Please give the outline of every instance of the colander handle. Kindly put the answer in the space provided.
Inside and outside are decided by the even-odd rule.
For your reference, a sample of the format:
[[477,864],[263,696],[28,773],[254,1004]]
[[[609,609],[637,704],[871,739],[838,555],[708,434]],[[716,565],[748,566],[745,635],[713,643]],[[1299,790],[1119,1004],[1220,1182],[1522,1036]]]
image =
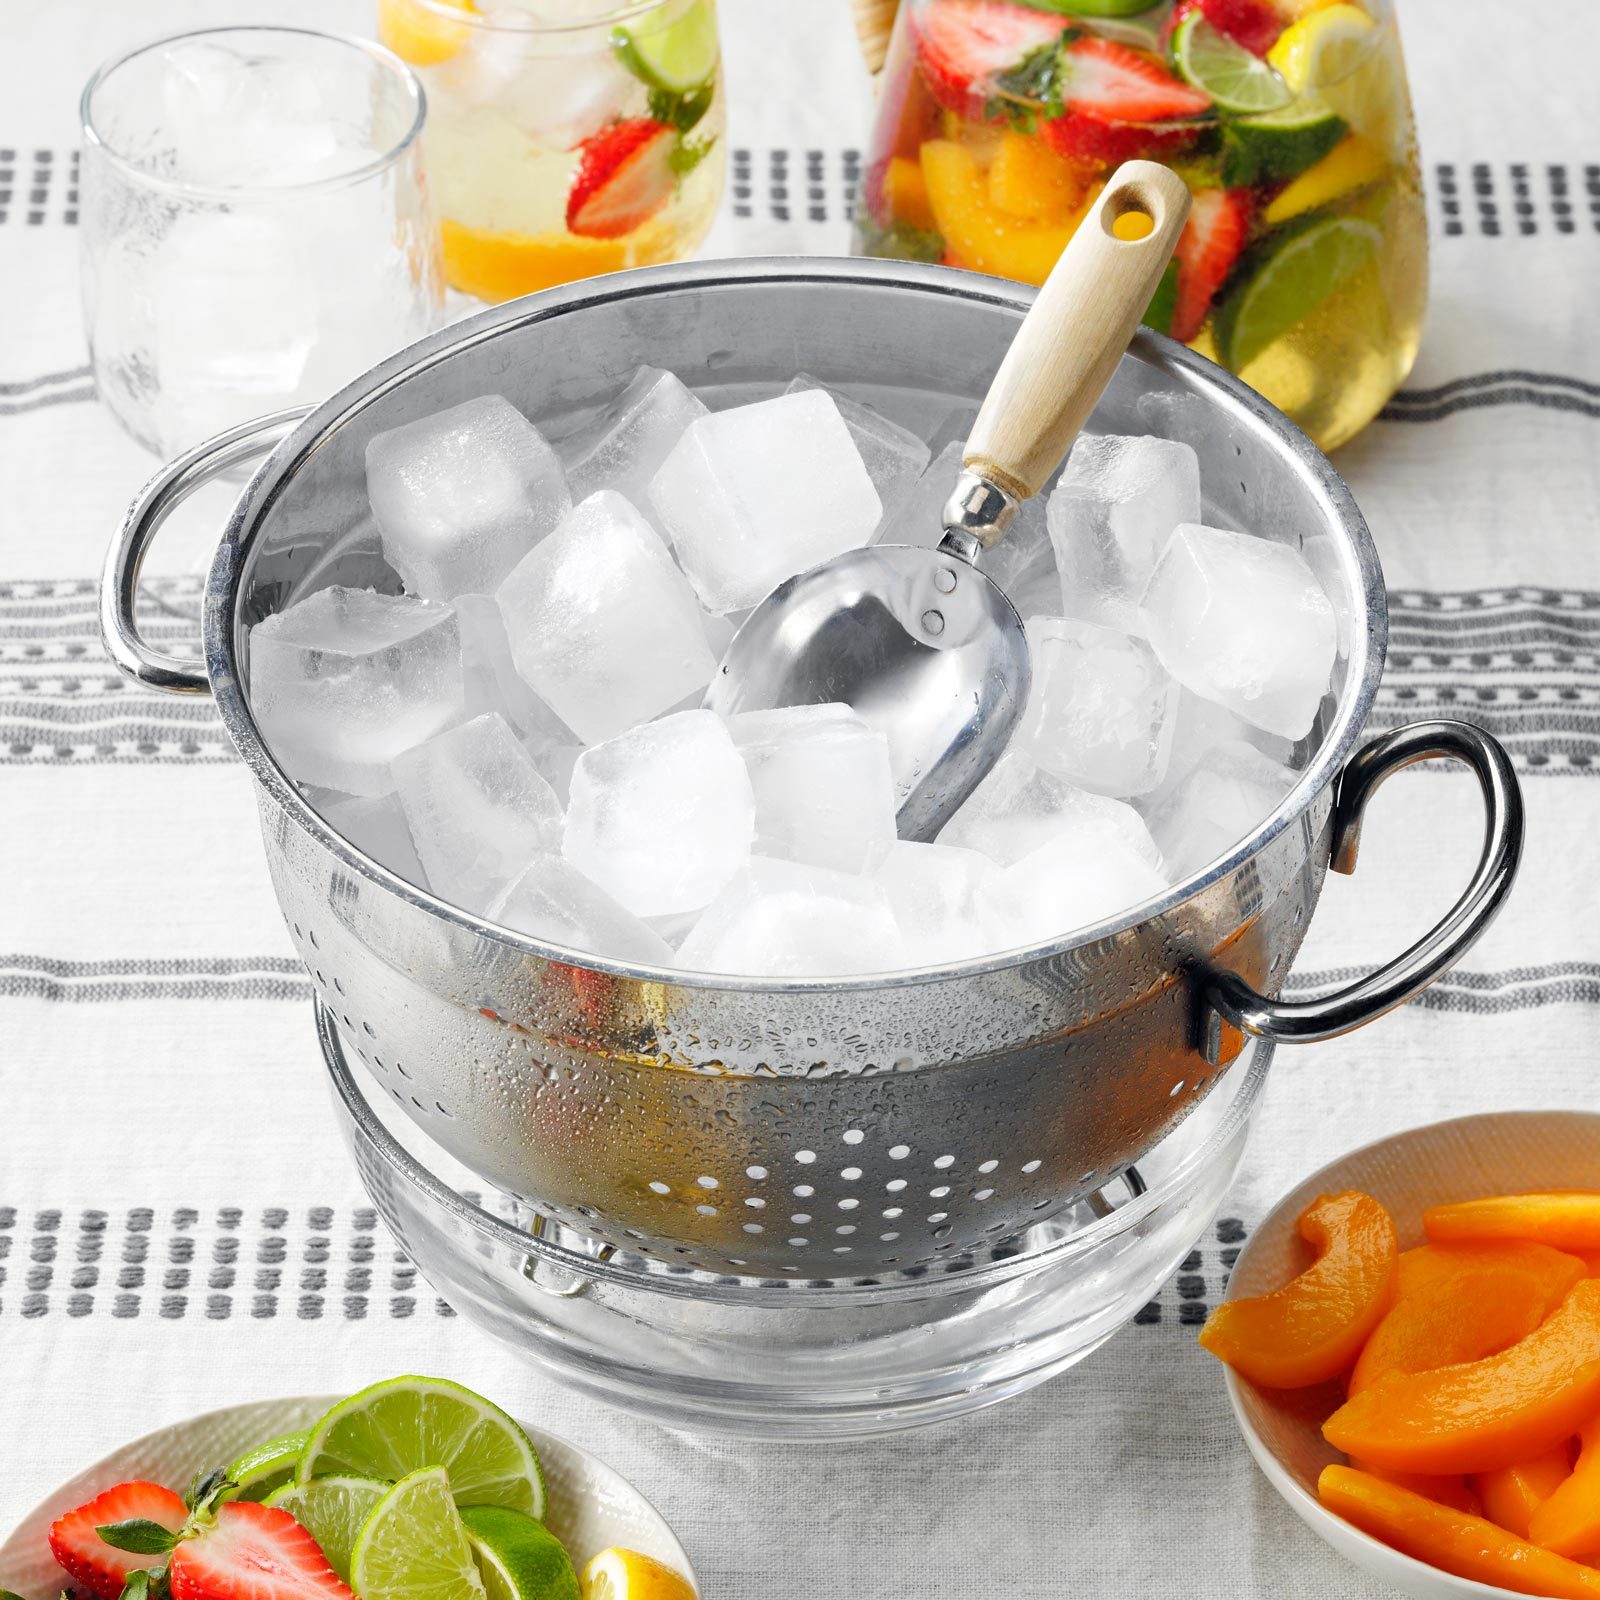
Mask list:
[[166,465],[144,487],[132,503],[108,554],[101,581],[100,618],[103,638],[110,657],[127,677],[144,685],[177,694],[207,694],[210,685],[202,664],[154,648],[139,633],[136,618],[136,600],[141,569],[155,535],[171,513],[198,489],[228,471],[272,449],[313,408],[304,406],[283,410],[240,424],[208,439]]
[[1352,758],[1340,776],[1333,808],[1330,866],[1343,874],[1354,872],[1364,810],[1373,793],[1392,774],[1423,759],[1446,758],[1463,762],[1477,777],[1485,802],[1485,842],[1476,872],[1455,905],[1426,935],[1392,961],[1354,983],[1331,994],[1303,1001],[1276,1000],[1260,994],[1235,973],[1217,973],[1208,978],[1203,997],[1202,1051],[1209,1064],[1218,1065],[1225,1056],[1224,1022],[1249,1034],[1282,1043],[1314,1042],[1350,1032],[1408,1000],[1448,970],[1479,938],[1499,910],[1516,874],[1524,837],[1524,812],[1519,784],[1504,748],[1490,735],[1469,723],[1442,720],[1411,724],[1374,738]]

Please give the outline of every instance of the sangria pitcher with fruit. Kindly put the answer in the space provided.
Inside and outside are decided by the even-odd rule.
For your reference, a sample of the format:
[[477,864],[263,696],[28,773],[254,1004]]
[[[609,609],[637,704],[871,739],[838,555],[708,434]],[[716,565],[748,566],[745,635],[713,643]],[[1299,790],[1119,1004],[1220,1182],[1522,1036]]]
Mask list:
[[1040,284],[1114,167],[1132,156],[1163,161],[1186,178],[1194,209],[1173,262],[1144,319],[1224,365],[1294,418],[1326,449],[1346,441],[1372,418],[1408,373],[1414,359],[1426,299],[1426,237],[1412,113],[1390,0],[901,0],[882,81],[881,102],[855,228],[861,253],[934,261]]

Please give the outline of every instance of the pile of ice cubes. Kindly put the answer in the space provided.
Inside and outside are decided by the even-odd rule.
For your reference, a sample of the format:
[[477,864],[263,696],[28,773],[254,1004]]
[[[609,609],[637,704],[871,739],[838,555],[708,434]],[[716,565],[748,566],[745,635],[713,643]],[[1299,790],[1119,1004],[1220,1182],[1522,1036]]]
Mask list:
[[699,703],[744,612],[789,575],[875,539],[932,543],[961,459],[959,438],[939,450],[874,411],[801,375],[777,397],[713,412],[672,373],[644,368],[605,412],[554,446],[506,399],[489,395],[375,436],[366,450],[367,489],[392,586],[321,589],[256,625],[250,636],[251,701],[273,751],[332,827],[395,872],[457,907],[537,939],[629,963],[759,977],[834,976],[943,965],[1057,940],[1158,896],[1229,851],[1279,807],[1329,685],[1339,646],[1335,610],[1304,557],[1288,543],[1203,524],[1199,461],[1188,445],[1152,437],[1083,436],[1049,493],[1027,507],[990,567],[1024,612],[1035,677],[1026,713],[1001,760],[932,844],[899,840],[887,740],[841,703],[718,717]]

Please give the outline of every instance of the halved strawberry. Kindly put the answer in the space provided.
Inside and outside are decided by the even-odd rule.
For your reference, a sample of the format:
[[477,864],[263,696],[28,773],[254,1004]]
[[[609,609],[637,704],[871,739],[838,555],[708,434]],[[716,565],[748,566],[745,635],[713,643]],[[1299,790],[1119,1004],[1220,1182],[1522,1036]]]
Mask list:
[[1063,53],[1064,108],[1069,112],[1084,112],[1105,122],[1157,123],[1198,116],[1210,110],[1211,98],[1202,90],[1180,80],[1150,57],[1114,40],[1088,36],[1075,40]]
[[256,1502],[230,1501],[218,1506],[213,1523],[179,1544],[172,1556],[168,1572],[172,1600],[353,1600],[352,1591],[336,1575],[311,1534],[285,1510]]
[[1212,26],[1244,48],[1263,58],[1284,29],[1284,20],[1274,8],[1262,0],[1179,0],[1160,33],[1163,46],[1180,21],[1193,10],[1200,10]]
[[1087,111],[1072,110],[1041,125],[1041,136],[1061,154],[1082,162],[1112,165],[1142,157],[1159,159],[1177,154],[1197,140],[1202,124],[1186,123],[1156,125],[1108,120]]
[[182,1498],[171,1490],[149,1481],[133,1480],[110,1489],[56,1520],[48,1531],[48,1543],[57,1562],[84,1588],[101,1600],[117,1600],[130,1573],[164,1562],[165,1553],[137,1554],[115,1548],[101,1538],[97,1529],[111,1524],[148,1519],[175,1534],[184,1526],[189,1513]]
[[1059,39],[1068,25],[1063,17],[1005,0],[934,0],[911,11],[917,61],[923,81],[934,99],[944,108],[970,118],[982,118],[993,78],[1019,65],[1027,56]]
[[567,201],[566,226],[575,235],[598,238],[616,238],[630,233],[659,211],[671,197],[674,183],[671,160],[676,134],[670,126],[650,118],[634,118],[615,123],[579,144],[579,165]]
[[1178,265],[1177,293],[1171,328],[1173,337],[1186,342],[1196,336],[1207,317],[1213,300],[1245,246],[1253,210],[1248,192],[1240,190],[1204,189],[1193,194],[1191,211],[1174,252]]

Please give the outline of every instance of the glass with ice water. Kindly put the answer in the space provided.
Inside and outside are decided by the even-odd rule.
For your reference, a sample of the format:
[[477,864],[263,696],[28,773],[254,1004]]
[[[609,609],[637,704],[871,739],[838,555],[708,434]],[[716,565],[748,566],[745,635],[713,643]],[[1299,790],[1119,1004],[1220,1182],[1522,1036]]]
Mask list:
[[362,41],[289,28],[239,27],[191,32],[141,47],[104,65],[82,94],[82,287],[88,341],[99,394],[125,428],[152,450],[170,456],[229,426],[296,403],[321,401],[379,360],[435,328],[444,307],[439,235],[422,164],[425,95],[412,72],[385,49]]

